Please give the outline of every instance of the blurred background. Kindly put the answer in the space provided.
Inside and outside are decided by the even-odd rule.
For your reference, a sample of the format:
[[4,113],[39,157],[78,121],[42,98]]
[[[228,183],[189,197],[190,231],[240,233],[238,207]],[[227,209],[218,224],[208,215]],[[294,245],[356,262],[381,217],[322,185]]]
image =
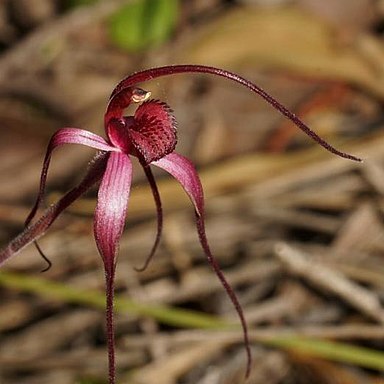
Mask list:
[[[301,117],[314,131],[342,150],[364,158],[363,165],[335,157],[319,147],[256,95],[226,80],[204,75],[176,75],[141,85],[174,109],[179,128],[178,151],[194,160],[205,188],[208,238],[213,251],[242,304],[250,330],[253,358],[250,384],[331,384],[384,383],[384,255],[383,219],[384,203],[384,38],[384,2],[379,0],[109,0],[0,0],[0,245],[4,245],[20,231],[36,196],[42,161],[50,136],[63,126],[80,127],[103,135],[103,114],[110,91],[121,78],[143,68],[180,63],[206,64],[229,69],[258,84]],[[117,268],[116,331],[118,382],[137,384],[223,384],[242,383],[246,361],[242,335],[233,306],[207,263],[197,239],[192,206],[177,183],[156,171],[165,211],[164,234],[159,251],[146,271],[137,273],[151,247],[156,231],[156,216],[151,194],[138,164]],[[39,243],[54,265],[48,272],[39,273],[47,266],[32,245],[7,264],[0,272],[0,384],[106,384],[107,360],[104,331],[104,280],[101,260],[93,240],[92,220],[95,190],[66,211]],[[55,154],[49,176],[46,206],[79,181],[95,151],[78,146],[66,146]]]

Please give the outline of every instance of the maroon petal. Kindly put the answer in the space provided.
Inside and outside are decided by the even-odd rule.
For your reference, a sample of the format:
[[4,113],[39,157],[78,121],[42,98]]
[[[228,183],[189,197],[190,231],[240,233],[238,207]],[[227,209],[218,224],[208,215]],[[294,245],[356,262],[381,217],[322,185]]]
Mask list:
[[114,267],[115,259],[118,249],[119,241],[124,228],[126,213],[131,185],[132,173],[132,162],[126,154],[114,152],[110,154],[107,167],[98,193],[98,201],[95,213],[94,228],[95,238],[99,251],[103,258],[106,268],[111,271]]
[[204,215],[204,201],[202,185],[196,170],[193,164],[190,160],[183,156],[174,152],[161,159],[152,163],[153,164],[165,170],[178,180],[190,198],[195,208],[196,212],[200,215]]
[[40,205],[43,198],[49,165],[53,150],[64,144],[81,144],[103,151],[118,151],[118,149],[111,146],[101,137],[88,131],[76,128],[62,128],[53,135],[48,146],[43,165],[41,175],[39,192],[35,204],[25,222],[26,227],[31,222],[36,213],[36,212]]
[[148,266],[152,259],[158,247],[161,238],[163,223],[163,218],[162,205],[160,196],[155,179],[151,170],[148,165],[143,167],[144,171],[151,188],[156,207],[157,217],[157,231],[154,243],[150,252],[146,258],[143,265],[140,267],[135,267],[135,271],[141,272],[145,270]]
[[153,163],[155,165],[165,170],[178,180],[190,198],[195,207],[196,215],[196,224],[200,242],[209,263],[222,284],[233,304],[238,314],[242,325],[247,355],[247,362],[246,377],[249,376],[251,365],[251,354],[247,327],[242,308],[237,298],[235,293],[230,285],[227,281],[217,261],[212,254],[208,242],[205,229],[204,212],[204,201],[202,185],[194,165],[186,158],[176,153],[172,153]]
[[174,150],[177,142],[177,124],[170,107],[165,103],[155,100],[150,100],[140,105],[136,111],[134,118],[134,123],[128,131],[131,143],[135,148],[138,153],[140,158],[147,164],[160,159]]
[[15,255],[25,247],[36,240],[43,235],[63,210],[71,204],[84,193],[93,185],[100,180],[105,170],[108,158],[108,154],[103,154],[97,156],[91,164],[84,178],[79,185],[68,192],[56,203],[50,206],[40,219],[36,222],[27,226],[22,233],[15,238],[4,248],[0,250],[0,265],[7,261],[11,257]]
[[119,241],[124,228],[126,214],[132,178],[132,162],[126,154],[114,152],[110,154],[106,170],[98,192],[98,202],[96,207],[94,223],[94,231],[96,243],[104,263],[106,283],[106,313],[107,335],[109,363],[109,382],[114,384],[115,372],[115,353],[113,309],[114,285],[116,258],[119,246]]

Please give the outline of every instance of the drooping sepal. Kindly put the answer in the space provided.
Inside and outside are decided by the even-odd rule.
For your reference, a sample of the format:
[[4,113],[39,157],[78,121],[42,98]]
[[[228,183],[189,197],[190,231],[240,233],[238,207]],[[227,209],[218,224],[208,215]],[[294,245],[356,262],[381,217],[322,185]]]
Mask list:
[[94,228],[95,240],[99,251],[102,257],[104,264],[106,283],[106,318],[109,370],[109,384],[115,383],[115,350],[113,310],[115,269],[119,243],[124,227],[132,177],[132,164],[130,158],[125,153],[111,152],[107,165],[99,190],[94,222]]
[[111,272],[114,268],[116,255],[118,251],[119,243],[124,227],[132,177],[132,164],[130,158],[124,153],[112,152],[109,157],[107,166],[101,183],[99,189],[94,221],[94,232],[96,243],[105,265],[105,269]]
[[196,219],[196,225],[200,243],[208,261],[212,268],[228,295],[233,304],[238,315],[243,329],[244,339],[246,349],[247,359],[246,377],[250,375],[251,361],[251,352],[247,325],[241,305],[234,291],[229,283],[226,279],[217,260],[213,255],[210,249],[206,234],[204,215],[204,200],[202,184],[195,168],[191,161],[179,154],[175,153],[171,153],[153,164],[163,169],[172,175],[176,179],[177,179],[189,197],[195,207]]
[[15,255],[28,245],[42,236],[50,227],[62,211],[70,205],[96,183],[100,180],[105,170],[109,153],[103,153],[96,156],[90,166],[86,174],[79,185],[69,191],[58,201],[49,207],[41,217],[34,223],[29,224],[24,230],[5,247],[0,250],[0,266],[10,258]]
[[174,152],[161,159],[152,164],[163,169],[177,179],[182,186],[189,197],[195,208],[196,213],[200,216],[204,216],[204,202],[203,189],[198,175],[196,169],[191,161],[185,157],[177,153]]
[[48,146],[45,157],[41,174],[39,192],[35,204],[24,223],[26,227],[33,219],[43,199],[49,166],[50,164],[52,154],[55,149],[65,144],[79,144],[93,148],[102,151],[118,151],[118,149],[113,147],[103,138],[91,132],[77,128],[68,128],[70,127],[60,129],[53,135]]

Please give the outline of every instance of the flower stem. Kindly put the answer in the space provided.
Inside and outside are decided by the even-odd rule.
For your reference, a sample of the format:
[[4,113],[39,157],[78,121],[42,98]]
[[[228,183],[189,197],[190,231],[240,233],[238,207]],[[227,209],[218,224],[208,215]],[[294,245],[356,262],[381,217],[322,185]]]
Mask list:
[[[264,329],[252,330],[249,335],[252,342],[258,342],[262,344],[292,351],[299,351],[310,357],[317,357],[334,361],[347,363],[366,368],[384,371],[384,355],[382,351],[358,346],[353,344],[319,339],[319,330],[315,331],[315,337],[309,330],[307,334],[304,326],[296,329],[272,326]],[[104,309],[105,303],[104,295],[100,292],[85,290],[69,286],[68,284],[50,281],[42,278],[10,272],[1,271],[0,276],[0,286],[17,291],[35,295],[51,300],[67,303],[74,303],[82,306],[100,309]],[[183,310],[133,302],[129,298],[116,297],[116,303],[115,308],[117,312],[124,313],[129,312],[133,315],[147,316],[169,326],[211,330],[234,330],[239,329],[236,325],[220,318],[188,310]],[[344,339],[342,329],[349,328],[348,325],[335,326],[335,330],[340,329],[335,333]],[[199,331],[205,341],[208,336]],[[375,335],[379,331],[375,328]]]
[[112,271],[106,270],[105,274],[106,282],[106,331],[108,351],[108,360],[109,380],[109,384],[115,384],[116,369],[115,366],[115,345],[114,322],[114,283],[115,271],[113,267]]

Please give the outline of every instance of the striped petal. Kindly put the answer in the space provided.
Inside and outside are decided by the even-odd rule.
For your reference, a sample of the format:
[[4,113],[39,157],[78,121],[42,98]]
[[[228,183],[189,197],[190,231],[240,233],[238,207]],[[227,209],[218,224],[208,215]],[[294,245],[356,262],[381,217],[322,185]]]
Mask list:
[[131,185],[132,173],[132,165],[131,161],[127,155],[123,153],[113,152],[110,155],[105,173],[98,192],[98,201],[95,213],[94,226],[94,230],[95,238],[99,251],[102,256],[105,266],[110,272],[114,269],[115,259],[118,249],[119,241],[124,228],[126,213]]
[[104,264],[106,284],[106,319],[109,367],[109,383],[115,383],[115,351],[113,309],[114,295],[114,284],[116,260],[120,240],[124,227],[132,177],[132,165],[131,161],[127,155],[123,153],[113,152],[110,155],[105,173],[98,192],[98,200],[95,213],[94,226],[94,231],[96,243],[103,260]]

